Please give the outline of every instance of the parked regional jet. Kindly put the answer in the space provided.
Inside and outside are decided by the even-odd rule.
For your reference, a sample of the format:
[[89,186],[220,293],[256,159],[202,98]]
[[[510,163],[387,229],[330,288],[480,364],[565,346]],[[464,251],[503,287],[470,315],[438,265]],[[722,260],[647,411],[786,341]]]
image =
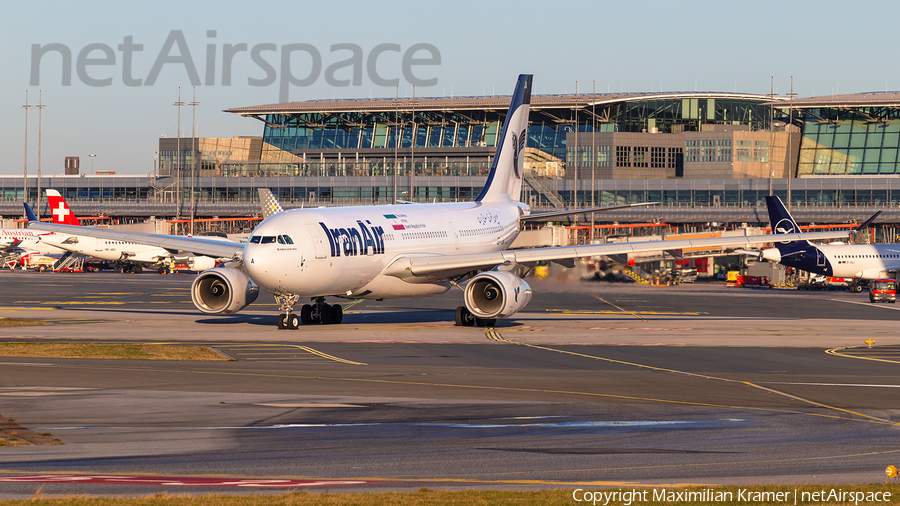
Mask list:
[[0,255],[7,255],[17,253],[26,253],[35,252],[46,255],[64,254],[63,250],[49,245],[41,241],[41,237],[55,235],[51,233],[41,233],[26,229],[0,229]]
[[[850,289],[859,293],[862,289],[858,281],[886,278],[896,278],[900,265],[900,244],[846,245],[815,245],[806,240],[779,241],[774,247],[761,250],[758,254],[760,258],[809,272],[836,277],[855,278]],[[768,196],[766,200],[771,227],[774,234],[789,234],[801,230],[778,197]],[[882,212],[879,211],[856,229],[861,230],[870,224]]]
[[[205,314],[232,314],[256,300],[260,287],[275,294],[280,307],[278,328],[295,330],[302,323],[341,323],[342,306],[326,304],[325,297],[378,299],[428,296],[443,293],[455,285],[463,291],[464,305],[456,309],[456,324],[488,326],[523,309],[531,300],[531,288],[519,275],[537,261],[567,260],[586,256],[724,246],[744,247],[773,241],[771,235],[638,242],[510,250],[505,250],[518,234],[524,221],[535,217],[527,205],[518,201],[521,190],[530,101],[532,75],[520,75],[485,186],[474,202],[368,206],[287,210],[268,217],[254,231],[248,243],[243,245],[206,238],[192,238],[87,228],[79,229],[65,225],[30,223],[34,229],[83,234],[106,239],[132,242],[233,259],[224,265],[202,272],[194,281],[191,290],[193,302]],[[786,241],[846,237],[849,231],[787,234]],[[292,308],[300,298],[310,298],[314,304],[304,304],[297,315]],[[541,215],[572,214],[568,211]]]
[[[80,233],[88,227],[81,227],[80,222],[57,190],[46,189],[48,204],[55,224],[62,224],[80,228],[65,235],[56,234],[42,237],[42,242],[55,246],[64,250],[110,261],[126,260],[133,263],[150,264],[163,272],[165,262],[170,260],[185,264],[191,269],[200,271],[215,268],[216,260],[207,256],[189,254],[180,254],[175,250],[142,244],[137,242],[104,238],[94,238]],[[133,265],[135,272],[139,272],[139,267]]]

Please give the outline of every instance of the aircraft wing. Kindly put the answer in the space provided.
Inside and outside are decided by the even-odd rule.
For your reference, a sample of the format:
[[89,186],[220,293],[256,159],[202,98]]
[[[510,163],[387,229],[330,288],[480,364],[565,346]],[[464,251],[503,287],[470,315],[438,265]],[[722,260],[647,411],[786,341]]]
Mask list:
[[745,248],[755,244],[762,244],[775,242],[839,238],[848,236],[850,231],[827,231],[823,232],[782,234],[775,235],[739,236],[600,244],[498,251],[494,252],[455,255],[411,256],[399,258],[386,269],[384,273],[403,279],[425,276],[448,276],[488,268],[507,263],[522,263],[568,259],[600,255],[618,255],[632,253],[677,250],[695,248],[730,247]]
[[218,240],[205,237],[187,237],[95,228],[91,227],[67,225],[60,225],[42,222],[32,221],[27,225],[32,229],[53,232],[70,235],[93,237],[112,240],[130,242],[161,247],[170,250],[188,252],[220,258],[233,258],[239,256],[243,251],[243,244],[225,240]]

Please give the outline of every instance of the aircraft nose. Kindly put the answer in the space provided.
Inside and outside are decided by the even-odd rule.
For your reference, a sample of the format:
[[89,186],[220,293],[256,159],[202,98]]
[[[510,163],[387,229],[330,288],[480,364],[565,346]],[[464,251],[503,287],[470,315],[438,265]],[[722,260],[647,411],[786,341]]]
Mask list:
[[243,266],[245,270],[250,277],[256,284],[265,288],[272,285],[272,278],[269,273],[270,267],[265,250],[254,244],[248,244],[245,248],[244,262]]

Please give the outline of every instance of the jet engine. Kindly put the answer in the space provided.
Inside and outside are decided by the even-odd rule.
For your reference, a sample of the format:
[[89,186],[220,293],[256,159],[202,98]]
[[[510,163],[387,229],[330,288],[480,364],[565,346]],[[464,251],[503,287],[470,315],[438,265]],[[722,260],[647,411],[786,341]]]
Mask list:
[[191,294],[194,305],[202,312],[208,314],[230,314],[235,313],[255,301],[260,290],[241,269],[218,267],[201,272],[194,281],[191,288]]
[[178,264],[185,264],[190,270],[199,271],[205,271],[216,267],[216,262],[214,258],[200,255],[202,256],[176,256],[171,259]]
[[532,294],[530,286],[523,280],[510,272],[500,271],[489,271],[473,277],[466,286],[464,299],[467,307],[474,316],[485,319],[503,318],[511,316],[522,309],[530,302]]
[[189,269],[197,271],[205,271],[214,268],[216,265],[216,260],[213,258],[205,256],[192,256],[187,258],[185,262]]
[[761,258],[774,263],[779,263],[782,258],[781,252],[776,248],[767,248],[762,250],[759,254]]

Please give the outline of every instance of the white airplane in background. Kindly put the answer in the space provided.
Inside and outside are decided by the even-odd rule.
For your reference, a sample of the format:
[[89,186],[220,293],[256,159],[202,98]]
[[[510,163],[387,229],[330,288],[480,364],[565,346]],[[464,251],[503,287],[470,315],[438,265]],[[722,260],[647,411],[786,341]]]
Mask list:
[[65,250],[105,260],[115,261],[126,260],[133,263],[129,267],[131,272],[140,272],[140,264],[149,264],[162,271],[165,261],[173,261],[186,264],[190,269],[200,271],[215,268],[216,260],[207,256],[188,254],[180,254],[175,250],[171,250],[157,246],[151,246],[131,241],[92,237],[79,234],[85,229],[57,190],[47,189],[46,194],[53,219],[53,223],[79,227],[76,232],[71,232],[64,235],[56,234],[42,236],[42,242]]
[[25,229],[0,229],[0,256],[4,256],[16,254],[39,253],[45,255],[60,255],[66,252],[61,249],[42,242],[41,238],[56,235],[52,233],[40,233],[33,230]]
[[[523,309],[531,300],[531,288],[519,275],[538,261],[562,261],[587,256],[725,246],[745,247],[772,242],[772,235],[620,243],[513,250],[505,250],[517,236],[525,219],[570,214],[574,211],[532,215],[528,206],[518,201],[521,190],[530,101],[532,75],[521,75],[518,79],[486,184],[475,202],[367,206],[289,210],[267,217],[254,231],[249,241],[243,245],[207,238],[193,238],[35,223],[29,225],[35,229],[132,242],[232,259],[225,265],[204,271],[194,281],[191,290],[193,302],[205,314],[233,314],[256,300],[260,287],[274,294],[280,306],[278,328],[295,330],[302,323],[341,323],[342,307],[325,303],[326,296],[372,299],[419,297],[443,293],[455,285],[463,291],[464,305],[456,309],[456,325],[493,326],[498,318],[506,318]],[[780,235],[781,241],[848,237],[848,231]],[[314,303],[302,305],[299,315],[292,308],[300,298],[310,298]],[[588,212],[626,206],[578,210]]]

